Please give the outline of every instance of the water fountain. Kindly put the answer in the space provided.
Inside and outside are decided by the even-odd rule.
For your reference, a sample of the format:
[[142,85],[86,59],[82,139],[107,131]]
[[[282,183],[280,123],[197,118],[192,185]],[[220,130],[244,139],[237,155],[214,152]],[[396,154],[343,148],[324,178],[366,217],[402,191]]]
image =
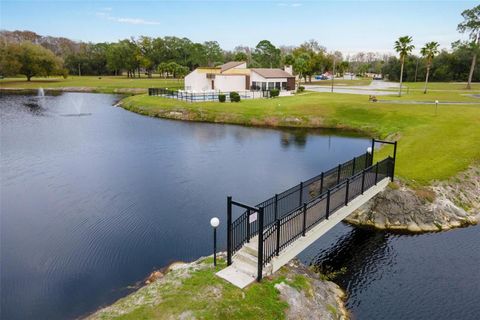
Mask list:
[[46,96],[45,95],[44,90],[43,88],[39,88],[37,91],[37,96],[42,97]]

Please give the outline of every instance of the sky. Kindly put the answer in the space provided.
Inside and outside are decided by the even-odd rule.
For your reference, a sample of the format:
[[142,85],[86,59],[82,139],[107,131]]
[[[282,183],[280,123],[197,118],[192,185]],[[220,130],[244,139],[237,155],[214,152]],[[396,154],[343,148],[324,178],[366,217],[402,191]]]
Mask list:
[[143,35],[152,37],[165,36],[187,37],[195,42],[215,40],[225,49],[230,50],[239,45],[254,47],[260,40],[267,39],[276,45],[298,45],[307,40],[315,39],[329,51],[339,50],[345,54],[352,54],[362,51],[368,52],[393,53],[392,44],[399,36],[412,35],[417,50],[427,42],[436,41],[444,48],[448,49],[453,41],[467,38],[457,32],[456,27],[462,21],[461,12],[478,5],[479,1],[409,1],[405,0],[359,1],[268,0],[260,1],[247,0],[187,1],[181,0],[131,1],[76,1],[64,0],[50,1],[34,0],[0,1],[0,30],[30,30],[42,35],[60,36],[88,42],[110,42]]

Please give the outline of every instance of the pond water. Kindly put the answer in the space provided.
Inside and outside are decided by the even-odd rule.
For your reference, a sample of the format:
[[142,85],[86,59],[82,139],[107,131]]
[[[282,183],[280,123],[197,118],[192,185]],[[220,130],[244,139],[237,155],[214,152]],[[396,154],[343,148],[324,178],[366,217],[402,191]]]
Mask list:
[[219,234],[220,247],[225,247],[226,195],[233,195],[235,199],[254,204],[365,151],[370,142],[362,137],[334,135],[330,132],[281,131],[246,127],[161,120],[138,115],[113,106],[118,97],[111,95],[75,93],[67,93],[55,96],[4,95],[0,97],[1,133],[1,319],[62,319],[82,316],[131,292],[129,286],[143,279],[152,271],[176,260],[192,260],[211,253],[212,233],[209,221],[213,215],[221,218]]
[[[219,235],[220,247],[225,247],[225,203],[227,194],[243,202],[255,204],[278,192],[365,151],[370,142],[365,138],[322,132],[282,131],[225,125],[178,122],[144,117],[112,106],[119,97],[109,95],[68,93],[57,96],[0,95],[1,134],[0,219],[1,319],[70,319],[84,315],[125,295],[133,290],[130,286],[142,280],[152,271],[176,260],[192,260],[211,253],[212,239],[209,218],[219,216],[221,220]],[[354,319],[477,319],[480,314],[480,226],[439,233],[411,236],[362,229],[340,224],[302,253],[300,259],[327,272],[337,272],[335,281],[348,292],[347,305]]]

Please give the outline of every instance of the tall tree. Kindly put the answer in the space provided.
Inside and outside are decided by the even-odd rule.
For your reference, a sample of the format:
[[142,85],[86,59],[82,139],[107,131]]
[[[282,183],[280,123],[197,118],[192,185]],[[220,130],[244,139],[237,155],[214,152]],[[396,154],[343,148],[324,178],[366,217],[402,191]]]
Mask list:
[[470,40],[471,40],[474,47],[472,61],[468,78],[467,89],[471,89],[471,84],[474,71],[476,65],[477,55],[480,44],[480,4],[471,9],[464,10],[461,15],[465,20],[456,27],[462,33],[468,32]]
[[438,47],[439,47],[439,43],[433,41],[425,44],[425,46],[421,48],[421,54],[426,61],[426,69],[427,67],[425,82],[424,90],[424,94],[428,93],[427,92],[427,88],[430,70],[433,59],[439,52]]
[[29,82],[33,76],[49,76],[55,74],[62,74],[66,77],[65,71],[63,68],[63,61],[50,50],[27,41],[20,44],[13,52],[12,60],[15,60],[18,68],[18,73],[26,76]]
[[276,48],[270,41],[266,40],[262,40],[256,46],[253,54],[253,58],[257,64],[261,67],[268,68],[279,67],[280,63],[280,49]]
[[403,72],[405,60],[405,57],[409,55],[412,51],[414,49],[414,45],[412,45],[412,37],[408,36],[403,36],[398,39],[395,43],[394,48],[400,56],[401,63],[400,80],[399,93],[399,97],[401,96],[402,88]]

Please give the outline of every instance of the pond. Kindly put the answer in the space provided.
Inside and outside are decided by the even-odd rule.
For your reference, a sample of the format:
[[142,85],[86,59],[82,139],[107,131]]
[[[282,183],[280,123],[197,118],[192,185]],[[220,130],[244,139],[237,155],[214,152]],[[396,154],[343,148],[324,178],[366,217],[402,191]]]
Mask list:
[[132,285],[142,280],[152,271],[176,260],[193,260],[212,251],[212,232],[209,221],[212,216],[220,217],[219,243],[225,248],[226,195],[233,195],[235,199],[254,204],[365,151],[370,143],[366,138],[329,132],[284,131],[217,124],[191,123],[156,119],[138,115],[113,106],[120,97],[100,94],[66,93],[55,96],[4,95],[0,97],[1,129],[1,307],[4,319],[65,319],[84,315],[129,293]]
[[[179,122],[144,117],[113,106],[119,98],[112,95],[67,93],[55,96],[0,95],[1,132],[0,219],[1,319],[69,319],[82,316],[127,294],[152,271],[176,260],[192,260],[211,253],[212,237],[209,219],[217,215],[221,220],[219,239],[221,247],[225,247],[226,195],[233,195],[235,199],[253,204],[365,151],[371,142],[366,138],[325,131],[283,131],[226,125]],[[348,292],[347,306],[355,319],[477,319],[480,312],[480,239],[478,226],[440,233],[412,236],[362,229],[340,224],[299,255],[299,259],[328,273],[336,274],[335,281]]]

